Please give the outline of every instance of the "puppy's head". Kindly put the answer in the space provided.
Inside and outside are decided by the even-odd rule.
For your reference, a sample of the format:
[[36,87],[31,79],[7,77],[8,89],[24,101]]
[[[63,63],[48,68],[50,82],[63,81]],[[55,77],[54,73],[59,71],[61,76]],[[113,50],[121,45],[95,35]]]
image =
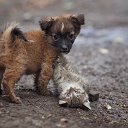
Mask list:
[[81,25],[84,25],[84,15],[82,14],[78,14],[80,15],[66,15],[58,17],[48,17],[43,19],[39,21],[41,29],[44,31],[45,31],[46,34],[51,37],[53,43],[53,47],[54,45],[60,52],[65,53],[69,53],[71,48],[72,48],[72,44],[73,44],[76,38],[80,31],[81,27]]

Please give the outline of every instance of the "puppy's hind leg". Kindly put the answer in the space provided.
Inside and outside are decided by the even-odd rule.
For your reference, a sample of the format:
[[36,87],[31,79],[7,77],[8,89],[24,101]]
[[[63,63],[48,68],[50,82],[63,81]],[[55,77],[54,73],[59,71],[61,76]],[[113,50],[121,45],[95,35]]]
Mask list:
[[24,69],[21,65],[20,68],[18,68],[19,66],[17,68],[15,67],[10,68],[5,70],[5,74],[4,72],[2,83],[5,94],[9,96],[10,100],[15,103],[21,103],[21,102],[20,98],[15,95],[14,90],[14,86],[17,81],[18,83],[18,81],[23,74],[24,70]]

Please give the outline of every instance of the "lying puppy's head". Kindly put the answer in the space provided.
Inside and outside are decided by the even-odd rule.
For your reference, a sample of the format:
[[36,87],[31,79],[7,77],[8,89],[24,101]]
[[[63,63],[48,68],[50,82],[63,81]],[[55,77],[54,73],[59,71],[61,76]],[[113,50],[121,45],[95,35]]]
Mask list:
[[70,88],[66,90],[62,93],[60,95],[59,105],[62,106],[75,107],[79,107],[83,109],[91,109],[88,95],[84,90],[83,88],[78,88],[74,87],[76,88],[71,87]]
[[78,14],[80,15],[67,15],[56,17],[49,17],[45,18],[40,21],[39,21],[41,29],[44,31],[45,31],[46,34],[52,38],[53,42],[53,44],[60,52],[65,53],[69,53],[71,48],[72,48],[72,44],[73,44],[76,38],[80,31],[81,27],[81,25],[84,25],[84,15],[82,14]]

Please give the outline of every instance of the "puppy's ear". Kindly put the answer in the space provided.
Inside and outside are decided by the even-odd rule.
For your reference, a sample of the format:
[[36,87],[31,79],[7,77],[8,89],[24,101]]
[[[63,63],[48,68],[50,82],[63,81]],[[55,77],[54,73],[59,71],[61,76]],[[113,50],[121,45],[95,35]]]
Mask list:
[[43,31],[47,31],[53,24],[54,23],[54,19],[51,18],[51,17],[47,17],[42,19],[39,21],[40,26]]
[[80,25],[84,25],[85,23],[84,14],[79,14],[77,15],[73,15],[70,17],[72,22],[77,24]]

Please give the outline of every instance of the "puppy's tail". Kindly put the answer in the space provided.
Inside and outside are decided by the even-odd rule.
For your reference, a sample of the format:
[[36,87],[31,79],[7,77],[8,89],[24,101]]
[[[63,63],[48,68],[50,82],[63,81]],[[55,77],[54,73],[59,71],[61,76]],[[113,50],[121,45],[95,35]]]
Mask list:
[[16,38],[22,39],[20,40],[23,40],[23,42],[28,42],[28,41],[23,33],[18,26],[18,23],[12,23],[9,25],[7,25],[2,33],[1,39],[6,43],[4,44],[8,44],[9,46],[13,46],[11,45],[15,44],[16,40],[15,42]]

